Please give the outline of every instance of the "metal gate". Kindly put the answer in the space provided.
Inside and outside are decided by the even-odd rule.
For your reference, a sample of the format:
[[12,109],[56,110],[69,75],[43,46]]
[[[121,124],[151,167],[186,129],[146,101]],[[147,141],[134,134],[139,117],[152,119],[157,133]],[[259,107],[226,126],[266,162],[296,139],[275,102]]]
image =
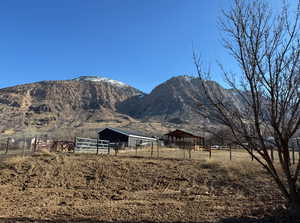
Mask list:
[[105,140],[101,140],[89,138],[86,138],[76,137],[75,142],[75,153],[92,153],[96,154],[103,153],[109,153],[109,141]]

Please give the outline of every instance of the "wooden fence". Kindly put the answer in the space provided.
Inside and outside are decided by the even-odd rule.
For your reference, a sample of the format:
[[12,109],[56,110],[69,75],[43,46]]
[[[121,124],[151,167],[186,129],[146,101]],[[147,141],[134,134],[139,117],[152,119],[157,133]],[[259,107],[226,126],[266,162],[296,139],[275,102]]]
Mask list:
[[93,153],[97,154],[102,153],[109,153],[110,151],[110,142],[106,140],[102,140],[87,138],[76,137],[75,140],[75,153]]

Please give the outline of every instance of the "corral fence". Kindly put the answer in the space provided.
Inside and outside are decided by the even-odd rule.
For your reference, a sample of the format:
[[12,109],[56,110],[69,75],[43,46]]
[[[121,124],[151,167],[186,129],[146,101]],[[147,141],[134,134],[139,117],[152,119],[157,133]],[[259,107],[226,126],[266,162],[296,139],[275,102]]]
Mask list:
[[74,152],[74,145],[75,145],[74,141],[70,140],[61,140],[51,139],[47,137],[43,136],[37,136],[33,137],[12,137],[0,138],[0,155],[1,157],[17,155],[31,155],[35,153],[35,152],[39,152],[43,150],[45,151],[58,152]]
[[42,150],[52,152],[69,152],[82,153],[105,154],[117,154],[119,150],[126,147],[127,145],[120,143],[111,143],[106,140],[99,140],[95,138],[90,138],[76,137],[71,140],[60,140],[52,139],[47,137],[39,136],[33,137],[23,137],[13,138],[15,137],[0,138],[0,156],[3,157],[17,155],[31,155]]
[[[190,143],[185,144],[181,142],[180,146],[172,145],[174,146],[159,146],[159,143],[156,147],[151,146],[140,149],[137,146],[135,150],[128,150],[121,153],[122,156],[134,156],[146,158],[161,158],[182,159],[197,160],[210,159],[220,161],[239,161],[250,160],[255,161],[254,157],[247,152],[247,151],[236,145],[219,146],[213,145],[214,146],[208,145],[200,146]],[[300,158],[300,150],[292,147],[290,149],[291,164],[295,164],[295,161]],[[273,162],[279,162],[278,152],[272,148],[268,150],[268,152]],[[258,157],[258,153],[253,149],[252,152]]]
[[103,154],[110,154],[110,150],[116,147],[115,145],[106,140],[101,140],[97,139],[87,138],[76,137],[75,140],[75,147],[74,152],[77,153],[86,153]]
[[[10,137],[4,138],[0,138],[0,157],[19,155],[31,155],[42,150],[47,150],[53,152],[72,152],[79,153],[102,154],[107,154],[125,156],[133,156],[149,158],[164,158],[187,159],[197,160],[206,159],[238,161],[246,158],[249,159],[254,160],[254,158],[244,150],[237,146],[225,146],[209,145],[201,146],[190,143],[186,143],[182,142],[178,145],[164,145],[163,141],[150,142],[144,143],[137,143],[133,146],[130,149],[127,144],[121,143],[112,143],[106,140],[100,140],[96,138],[89,138],[77,137],[70,140],[57,140],[46,137],[37,136],[35,137],[22,137],[16,138]],[[291,144],[290,152],[291,162],[293,164],[299,159],[300,155],[299,145],[298,140]],[[269,151],[271,159],[277,162],[279,158],[276,150],[270,147]]]
[[31,137],[22,137],[16,138],[12,137],[9,137],[5,138],[0,138],[0,155],[1,157],[17,155],[23,155],[23,156],[27,155],[31,155],[35,150],[39,144],[38,142],[35,143],[35,147],[34,148],[33,138]]
[[105,154],[114,154],[116,155],[121,151],[135,150],[137,154],[137,150],[139,150],[147,148],[150,146],[152,149],[152,153],[153,155],[154,143],[152,142],[137,143],[132,147],[128,147],[128,144],[123,142],[111,142],[107,140],[102,140],[94,138],[88,138],[76,137],[75,140],[75,148],[74,152],[77,153],[84,153]]

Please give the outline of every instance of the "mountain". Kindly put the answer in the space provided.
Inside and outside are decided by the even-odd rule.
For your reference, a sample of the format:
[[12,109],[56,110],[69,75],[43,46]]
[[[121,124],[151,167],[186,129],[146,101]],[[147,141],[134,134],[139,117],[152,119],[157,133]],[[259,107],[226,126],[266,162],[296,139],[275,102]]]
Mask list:
[[96,123],[105,120],[120,121],[120,119],[129,120],[132,118],[116,112],[116,105],[121,102],[136,95],[144,95],[141,91],[120,82],[104,78],[84,76],[72,80],[62,81],[45,81],[29,84],[20,85],[8,88],[0,89],[0,131],[4,132],[10,130],[14,131],[24,129],[36,129],[51,130],[51,128],[57,128],[61,126],[79,127],[85,123]]
[[[209,103],[202,88],[201,79],[190,76],[180,76],[174,77],[154,88],[150,94],[146,94],[139,90],[124,83],[104,77],[90,76],[82,76],[72,80],[58,81],[45,81],[0,89],[0,132],[4,135],[20,133],[19,134],[33,135],[42,133],[48,133],[73,136],[77,134],[82,135],[90,131],[92,135],[95,134],[95,130],[106,126],[121,127],[146,131],[153,133],[163,133],[172,128],[182,128],[200,131],[204,122],[211,124],[218,124],[205,117],[210,117],[210,108]],[[225,89],[215,82],[209,81],[204,81],[209,90],[222,96],[228,99],[228,103],[237,106],[242,106],[242,100],[236,95],[234,91]]]
[[[205,122],[210,122],[212,121],[211,104],[207,98],[200,79],[192,76],[176,76],[156,87],[149,95],[137,96],[128,99],[122,102],[118,107],[119,111],[137,119],[154,120],[182,125],[185,124],[190,124],[199,125]],[[232,90],[225,89],[217,83],[213,81],[205,81],[204,84],[208,90],[215,94],[224,98],[233,106],[242,107],[243,103],[240,97]],[[210,117],[207,121],[206,117]]]

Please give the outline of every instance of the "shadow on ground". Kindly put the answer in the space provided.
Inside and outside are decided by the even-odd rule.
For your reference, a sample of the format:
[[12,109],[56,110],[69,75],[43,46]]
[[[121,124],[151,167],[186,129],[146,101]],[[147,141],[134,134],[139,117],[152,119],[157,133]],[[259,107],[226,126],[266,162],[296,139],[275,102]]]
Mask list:
[[[98,220],[91,218],[77,218],[71,219],[73,218],[67,219],[54,219],[48,220],[29,218],[25,217],[15,218],[1,218],[0,216],[0,223],[114,223],[140,223],[156,223],[159,221],[146,221],[148,220],[135,221],[129,220],[131,221],[118,221],[120,220],[114,221],[106,221]],[[176,221],[178,222],[171,222],[174,223],[184,223],[182,222]],[[197,222],[192,222],[192,221],[188,223],[199,223]],[[200,223],[210,223],[205,221],[203,222]],[[163,222],[165,221],[160,221]]]
[[[53,219],[49,220],[43,219],[39,219],[31,218],[22,217],[18,218],[0,218],[0,222],[3,223],[58,223],[113,223],[111,222],[120,223],[130,223],[128,222],[137,223],[156,223],[159,221],[150,221],[144,220],[132,221],[118,221],[120,220],[114,221],[106,221],[98,220],[91,218],[77,218]],[[216,223],[300,223],[300,218],[298,217],[284,216],[277,217],[273,216],[267,216],[269,217],[257,218],[246,217],[232,218],[225,218],[215,222]],[[198,222],[190,221],[189,223],[213,223],[211,222],[204,221]],[[176,222],[171,222],[174,223],[183,223],[180,221],[174,221]]]
[[216,223],[300,223],[300,217],[294,217],[286,215],[284,216],[269,216],[261,218],[248,217],[230,218],[226,218],[219,221]]

